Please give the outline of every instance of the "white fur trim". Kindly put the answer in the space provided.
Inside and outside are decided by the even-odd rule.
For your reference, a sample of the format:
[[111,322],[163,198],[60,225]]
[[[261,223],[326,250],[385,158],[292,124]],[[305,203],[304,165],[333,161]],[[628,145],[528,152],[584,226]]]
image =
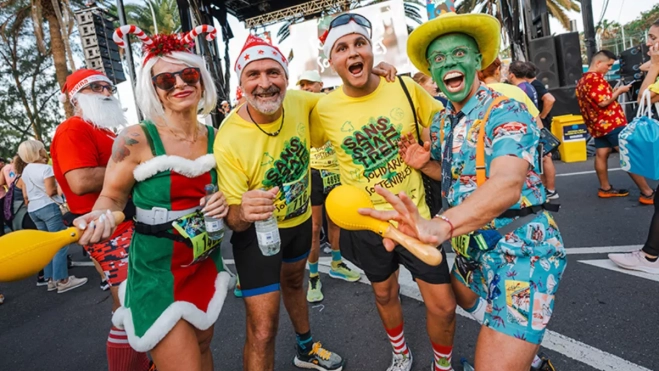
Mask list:
[[136,181],[143,181],[151,177],[160,172],[167,171],[173,171],[189,178],[193,178],[201,175],[216,167],[216,162],[213,154],[207,154],[194,160],[190,160],[179,156],[171,155],[161,155],[142,163],[135,168],[133,174]]
[[96,74],[97,75],[92,75],[78,82],[74,87],[70,88],[69,93],[69,98],[71,98],[77,93],[88,85],[94,82],[106,82],[112,85],[112,81],[104,75]]
[[67,95],[63,93],[60,93],[58,97],[58,99],[61,103],[65,103],[67,99]]
[[209,328],[217,321],[229,288],[230,275],[226,271],[222,271],[218,275],[215,282],[215,293],[208,306],[208,310],[204,312],[191,303],[179,301],[172,304],[164,311],[141,338],[135,335],[131,309],[124,307],[126,285],[126,280],[119,286],[119,297],[122,306],[114,313],[112,321],[115,326],[126,331],[130,345],[134,349],[139,352],[146,352],[152,349],[168,334],[178,321],[182,319],[187,321],[196,328],[201,330],[205,330]]
[[326,57],[331,59],[331,51],[335,43],[342,37],[354,33],[363,35],[370,43],[370,38],[369,34],[368,29],[358,24],[354,21],[350,20],[347,24],[332,28],[329,32],[325,41],[323,45],[323,51]]

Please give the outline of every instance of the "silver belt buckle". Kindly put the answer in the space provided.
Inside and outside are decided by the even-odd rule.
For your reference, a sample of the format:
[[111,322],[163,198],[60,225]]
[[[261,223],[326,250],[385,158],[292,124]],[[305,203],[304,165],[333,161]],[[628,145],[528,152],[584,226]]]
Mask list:
[[151,210],[152,214],[153,222],[154,225],[163,224],[167,222],[168,222],[168,209],[159,207],[153,207]]

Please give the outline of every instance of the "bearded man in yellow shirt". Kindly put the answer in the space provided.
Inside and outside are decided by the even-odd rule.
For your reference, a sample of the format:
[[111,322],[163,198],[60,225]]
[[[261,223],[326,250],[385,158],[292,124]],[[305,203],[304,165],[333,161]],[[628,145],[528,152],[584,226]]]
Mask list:
[[[391,84],[372,73],[374,55],[370,35],[370,21],[358,14],[345,13],[335,18],[331,23],[324,42],[324,52],[329,58],[332,67],[342,79],[343,85],[320,100],[312,114],[311,145],[316,148],[329,142],[335,150],[339,166],[341,183],[358,187],[368,194],[377,209],[388,210],[391,206],[374,191],[377,184],[395,193],[403,191],[411,195],[417,206],[426,217],[430,219],[430,212],[425,200],[425,193],[421,173],[407,165],[400,156],[398,143],[403,136],[417,132],[416,121],[425,128],[429,125],[434,114],[444,107],[410,77]],[[419,287],[427,309],[427,328],[435,353],[432,370],[452,370],[450,365],[455,324],[455,301],[450,284],[450,277],[446,258],[439,267],[429,266],[399,246],[392,252],[386,252],[380,236],[372,232],[342,230],[340,236],[341,255],[362,269],[371,282],[375,295],[377,308],[393,349],[392,363],[387,371],[410,371],[413,358],[404,338],[402,309],[398,296],[397,272],[401,264],[411,272]]]

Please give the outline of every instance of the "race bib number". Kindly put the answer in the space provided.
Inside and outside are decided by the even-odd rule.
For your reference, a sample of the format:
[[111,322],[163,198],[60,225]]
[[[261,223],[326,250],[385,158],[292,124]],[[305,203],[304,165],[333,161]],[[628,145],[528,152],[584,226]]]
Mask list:
[[276,214],[277,219],[279,222],[293,218],[304,214],[307,210],[309,206],[309,174],[308,172],[295,181],[283,184],[278,198],[275,202]]
[[341,184],[340,181],[340,177],[339,173],[337,173],[325,170],[319,170],[323,183],[323,193],[328,194],[332,189]]
[[181,236],[188,240],[188,246],[192,247],[193,257],[191,262],[184,266],[189,266],[200,262],[206,259],[215,251],[220,248],[222,239],[212,240],[209,238],[207,233],[203,214],[199,211],[182,217],[173,222],[172,225]]

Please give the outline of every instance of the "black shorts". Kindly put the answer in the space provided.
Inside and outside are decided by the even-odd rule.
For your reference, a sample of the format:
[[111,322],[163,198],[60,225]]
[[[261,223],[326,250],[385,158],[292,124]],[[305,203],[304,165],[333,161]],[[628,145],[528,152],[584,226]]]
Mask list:
[[307,258],[311,247],[312,233],[312,226],[311,218],[297,226],[289,228],[279,228],[281,242],[280,251],[274,256],[264,256],[259,248],[254,225],[250,226],[246,231],[233,233],[231,240],[233,253],[242,291],[244,297],[254,296],[280,290],[280,275],[282,263],[293,263]]
[[[311,170],[311,204],[313,206],[322,206],[326,200],[327,196],[332,189],[340,184],[339,175],[340,174],[324,170],[312,169]],[[326,181],[329,184],[325,184]],[[322,178],[325,177],[325,180]]]
[[442,249],[443,262],[438,266],[431,266],[421,261],[402,246],[397,246],[393,252],[388,252],[383,245],[382,238],[378,234],[368,231],[350,231],[342,229],[340,235],[340,247],[342,256],[364,271],[368,279],[372,282],[381,282],[387,279],[402,265],[410,271],[414,279],[418,279],[431,284],[450,284],[450,275],[445,253]]

